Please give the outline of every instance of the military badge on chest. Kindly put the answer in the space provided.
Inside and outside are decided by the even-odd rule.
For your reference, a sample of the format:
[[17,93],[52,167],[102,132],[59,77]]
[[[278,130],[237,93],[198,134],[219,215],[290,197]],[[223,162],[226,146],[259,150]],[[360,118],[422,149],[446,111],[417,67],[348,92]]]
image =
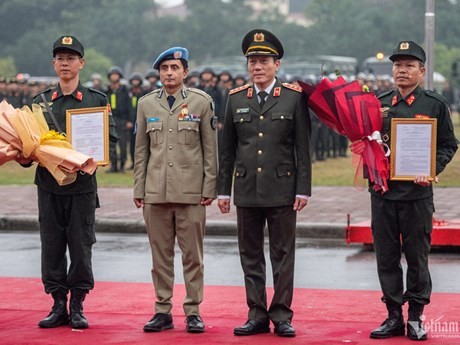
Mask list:
[[[42,112],[48,112],[48,111],[45,104],[42,102],[39,103],[39,104],[42,110]],[[48,105],[51,110],[52,108],[52,106],[53,102],[48,102]]]
[[178,117],[178,121],[185,121],[200,122],[201,120],[201,115],[199,114],[195,114],[189,113],[188,105],[186,104],[185,103],[182,107],[181,112]]

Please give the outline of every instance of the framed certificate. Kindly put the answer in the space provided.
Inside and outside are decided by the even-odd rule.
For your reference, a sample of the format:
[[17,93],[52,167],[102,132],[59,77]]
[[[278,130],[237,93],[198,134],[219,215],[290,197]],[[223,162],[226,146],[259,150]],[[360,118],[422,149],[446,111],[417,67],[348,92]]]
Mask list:
[[109,137],[108,114],[107,107],[91,107],[93,108],[69,109],[66,113],[67,139],[71,144],[75,150],[91,157],[100,165],[104,166],[109,164]]
[[436,173],[436,147],[437,119],[433,118],[423,119],[413,118],[409,119],[403,118],[393,118],[391,124],[391,153],[390,180],[412,181],[417,176],[428,176],[430,180],[434,180]]

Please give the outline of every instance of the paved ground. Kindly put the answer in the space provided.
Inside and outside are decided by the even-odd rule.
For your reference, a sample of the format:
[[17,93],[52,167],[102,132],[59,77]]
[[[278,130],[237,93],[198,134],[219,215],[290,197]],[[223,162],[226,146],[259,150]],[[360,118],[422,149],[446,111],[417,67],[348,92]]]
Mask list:
[[[314,228],[318,237],[340,237],[347,223],[347,214],[351,214],[351,222],[356,223],[370,219],[370,207],[369,194],[366,190],[359,191],[352,187],[314,187],[312,196],[307,207],[298,214],[298,223],[300,228]],[[99,188],[99,195],[101,208],[97,210],[98,229],[102,231],[127,232],[142,232],[144,225],[141,211],[134,206],[132,199],[132,188]],[[25,186],[0,186],[0,229],[26,229],[36,227],[37,217],[37,203],[36,188],[33,184]],[[457,203],[460,198],[460,188],[435,188],[436,218],[447,220],[460,219],[460,208]],[[215,201],[207,210],[207,223],[213,234],[232,234],[235,227],[236,216],[234,205],[229,214],[221,214]]]

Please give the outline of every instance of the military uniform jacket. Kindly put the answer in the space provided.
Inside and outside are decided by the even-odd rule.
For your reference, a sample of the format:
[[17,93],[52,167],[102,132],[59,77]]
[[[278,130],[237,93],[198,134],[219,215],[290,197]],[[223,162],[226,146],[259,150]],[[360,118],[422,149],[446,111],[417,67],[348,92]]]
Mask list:
[[[54,88],[50,88],[43,93],[61,129],[66,133],[66,111],[69,109],[74,109],[94,107],[108,106],[108,102],[107,97],[103,93],[96,90],[84,87],[79,83],[77,89],[70,95],[63,95],[61,90],[59,84]],[[97,190],[96,173],[92,175],[86,174],[77,174],[77,179],[73,183],[64,186],[60,186],[46,168],[38,166],[35,175],[35,184],[40,188],[56,194],[64,194],[85,193],[92,192]],[[46,109],[40,94],[34,98],[33,103],[40,105],[50,130],[54,130],[58,131]],[[109,137],[111,145],[117,142],[118,138],[115,129],[115,125],[112,117],[109,111]]]
[[311,195],[311,173],[310,144],[311,126],[306,97],[299,87],[288,84],[282,84],[277,80],[262,109],[259,105],[255,90],[250,84],[231,91],[228,99],[225,116],[222,141],[219,156],[219,195],[231,195],[232,182],[234,177],[234,205],[244,207],[267,207],[286,206],[294,203],[296,195]]
[[[441,173],[453,157],[457,149],[458,144],[454,134],[454,128],[452,122],[448,105],[444,97],[434,92],[428,90],[424,90],[419,86],[404,100],[398,90],[390,91],[379,96],[382,107],[389,107],[388,114],[383,116],[383,124],[382,137],[387,145],[391,148],[391,118],[437,118],[436,165],[436,174]],[[388,181],[388,185],[389,191],[382,194],[373,190],[372,186],[369,188],[370,192],[387,199],[394,200],[413,200],[422,199],[433,195],[432,187],[425,187],[415,184],[411,181]]]
[[216,198],[217,165],[216,132],[213,125],[214,117],[213,103],[211,97],[202,91],[197,89],[183,87],[175,96],[176,100],[171,109],[168,104],[166,92],[162,89],[156,90],[140,98],[138,103],[134,177],[134,198],[144,199],[145,203],[175,203],[198,204],[202,198]]
[[130,115],[131,114],[130,109],[130,98],[129,91],[126,85],[121,84],[117,90],[112,90],[110,86],[108,88],[106,92],[107,98],[109,99],[113,117],[117,119],[129,121],[131,120]]

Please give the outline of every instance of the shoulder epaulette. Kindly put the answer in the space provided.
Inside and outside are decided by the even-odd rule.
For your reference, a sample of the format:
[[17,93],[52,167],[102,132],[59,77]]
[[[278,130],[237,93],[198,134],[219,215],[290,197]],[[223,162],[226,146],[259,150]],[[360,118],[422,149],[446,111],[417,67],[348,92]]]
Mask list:
[[39,96],[42,94],[44,94],[51,91],[53,88],[51,87],[45,90],[40,92],[34,96],[33,95],[33,100],[34,100]]
[[423,90],[424,93],[428,96],[436,99],[443,103],[448,104],[448,102],[446,98],[440,94],[435,92],[431,90]]
[[292,84],[285,82],[287,83],[283,83],[282,85],[287,88],[298,92],[302,92],[303,91],[302,87]]
[[101,96],[107,97],[107,95],[101,91],[98,90],[93,88],[88,88],[88,90],[89,90],[96,93],[103,95]]
[[138,102],[142,99],[146,97],[155,93],[161,92],[160,91],[160,89],[156,89],[154,90],[149,92],[138,99]]
[[391,90],[384,92],[376,97],[379,99],[385,97],[391,94],[394,90]]
[[246,84],[237,88],[235,88],[229,91],[229,95],[231,95],[239,92],[248,88],[252,86],[251,84]]
[[208,99],[212,97],[204,91],[200,89],[196,88],[187,88],[187,91],[201,95]]

